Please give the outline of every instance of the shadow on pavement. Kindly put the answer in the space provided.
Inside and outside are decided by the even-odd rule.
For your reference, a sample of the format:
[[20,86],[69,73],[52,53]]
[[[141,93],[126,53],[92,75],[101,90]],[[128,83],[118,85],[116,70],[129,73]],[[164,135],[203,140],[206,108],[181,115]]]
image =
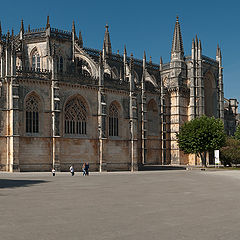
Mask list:
[[35,184],[47,183],[49,181],[39,180],[18,180],[4,179],[0,179],[0,189],[3,188],[9,188],[24,187],[28,187]]

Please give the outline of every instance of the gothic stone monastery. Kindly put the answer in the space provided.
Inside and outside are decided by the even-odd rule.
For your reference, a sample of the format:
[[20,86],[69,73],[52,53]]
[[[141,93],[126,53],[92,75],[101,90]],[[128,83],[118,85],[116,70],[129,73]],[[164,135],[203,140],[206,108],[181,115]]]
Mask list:
[[170,63],[164,63],[160,58],[160,64],[154,64],[151,59],[147,63],[145,52],[142,60],[136,59],[128,55],[125,46],[123,55],[112,53],[109,30],[107,25],[106,27],[102,51],[84,47],[81,32],[77,38],[73,21],[72,32],[63,31],[51,27],[48,16],[46,27],[38,29],[25,29],[22,21],[19,34],[9,33],[3,35],[0,28],[0,171],[49,171],[53,166],[58,170],[66,172],[71,164],[79,171],[83,162],[89,162],[92,171],[131,170],[136,170],[144,164],[170,165],[201,164],[195,156],[185,155],[179,150],[176,140],[176,134],[183,123],[202,115],[213,116],[224,120],[224,105],[221,48],[217,47],[216,60],[202,55],[201,41],[196,37],[192,42],[191,56],[185,56],[179,21],[177,17],[172,43]]

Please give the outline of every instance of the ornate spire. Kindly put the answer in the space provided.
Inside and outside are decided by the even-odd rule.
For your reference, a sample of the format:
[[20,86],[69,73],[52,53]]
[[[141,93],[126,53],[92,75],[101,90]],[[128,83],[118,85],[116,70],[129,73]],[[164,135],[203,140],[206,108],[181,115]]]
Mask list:
[[124,45],[124,55],[127,55],[126,45]]
[[217,44],[216,56],[219,57],[219,53],[220,47],[219,49],[219,44]]
[[24,28],[23,19],[21,21],[21,26],[20,31],[24,32]]
[[219,46],[219,44],[217,44],[217,50],[216,55],[216,59],[220,64],[221,66],[222,62],[222,57],[221,50]]
[[160,63],[159,70],[162,71],[162,67],[163,63],[162,56],[160,58]]
[[106,24],[105,28],[106,28],[104,37],[104,41],[106,50],[106,54],[112,54],[111,44],[110,37],[108,29],[108,25]]
[[78,43],[81,48],[83,47],[83,41],[81,31],[79,31],[79,34]]
[[1,39],[2,33],[1,22],[0,23],[0,41]]
[[198,48],[198,38],[196,33],[195,42],[195,48]]
[[192,49],[195,49],[195,45],[194,38],[192,40]]
[[46,28],[50,28],[50,25],[49,16],[47,16],[47,21]]
[[181,58],[182,56],[183,58],[184,54],[183,44],[182,37],[180,27],[178,16],[177,15],[176,22],[174,32],[172,44],[172,48],[171,52],[173,56],[173,53],[179,53]]
[[13,40],[14,36],[14,31],[12,27],[11,39],[12,38]]
[[150,55],[149,64],[152,64],[152,57]]
[[200,38],[199,41],[198,46],[201,51],[202,49],[201,42]]
[[30,32],[30,23],[28,26],[28,32]]
[[146,65],[146,53],[144,49],[143,60],[143,73],[145,71]]
[[75,36],[76,35],[75,30],[75,23],[73,19],[72,28],[72,32]]
[[21,41],[23,39],[24,29],[23,18],[21,21],[20,33],[19,34]]

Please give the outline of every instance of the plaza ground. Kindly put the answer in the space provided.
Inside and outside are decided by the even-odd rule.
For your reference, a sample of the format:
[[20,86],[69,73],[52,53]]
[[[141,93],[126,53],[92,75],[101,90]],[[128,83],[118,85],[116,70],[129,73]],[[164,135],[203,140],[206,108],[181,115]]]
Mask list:
[[240,201],[240,171],[205,171],[195,170],[191,171],[178,170],[174,171],[138,172],[132,173],[128,172],[106,173],[90,173],[90,177],[84,177],[79,172],[72,178],[69,173],[57,173],[56,177],[52,177],[50,173],[0,173],[0,229],[1,239],[8,240],[56,240],[76,240],[82,239],[91,240],[120,240],[136,239],[141,240],[152,239],[170,240],[183,239],[196,240],[200,239],[215,240],[223,239],[234,240],[239,239],[240,231],[239,225],[240,219],[239,205]]

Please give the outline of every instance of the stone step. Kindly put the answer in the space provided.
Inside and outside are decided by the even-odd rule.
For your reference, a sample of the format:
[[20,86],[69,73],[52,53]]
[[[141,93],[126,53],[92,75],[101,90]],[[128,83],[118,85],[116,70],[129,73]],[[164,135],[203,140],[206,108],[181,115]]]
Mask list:
[[141,166],[139,166],[138,170],[141,171],[152,171],[167,170],[186,170],[186,167],[184,166],[180,166],[164,165],[149,165],[145,164]]

